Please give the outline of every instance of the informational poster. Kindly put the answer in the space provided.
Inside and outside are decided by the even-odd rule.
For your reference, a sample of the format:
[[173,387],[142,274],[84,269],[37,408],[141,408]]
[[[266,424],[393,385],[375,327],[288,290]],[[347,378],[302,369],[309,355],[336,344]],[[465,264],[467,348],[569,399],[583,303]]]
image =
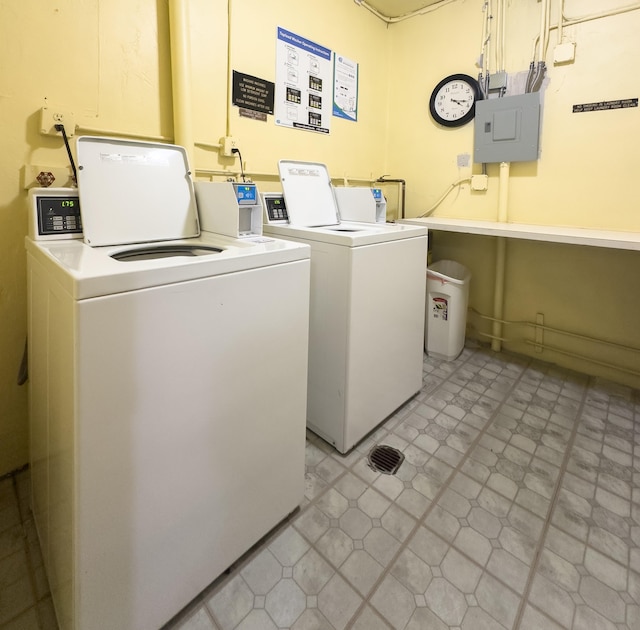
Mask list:
[[330,50],[303,37],[279,27],[277,31],[275,121],[279,125],[328,134],[330,130],[330,123],[332,112],[332,54]]
[[353,121],[357,121],[358,99],[358,63],[334,53],[334,75],[333,98],[333,115],[342,118]]

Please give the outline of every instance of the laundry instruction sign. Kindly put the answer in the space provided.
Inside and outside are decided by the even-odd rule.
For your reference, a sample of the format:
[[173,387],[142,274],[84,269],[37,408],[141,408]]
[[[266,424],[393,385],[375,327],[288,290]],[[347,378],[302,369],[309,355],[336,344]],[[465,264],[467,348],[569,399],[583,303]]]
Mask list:
[[358,63],[343,56],[334,54],[334,78],[333,115],[342,118],[353,121],[357,121],[358,96]]
[[275,120],[277,125],[328,134],[330,130],[333,91],[332,78],[332,52],[327,48],[278,26],[277,30]]

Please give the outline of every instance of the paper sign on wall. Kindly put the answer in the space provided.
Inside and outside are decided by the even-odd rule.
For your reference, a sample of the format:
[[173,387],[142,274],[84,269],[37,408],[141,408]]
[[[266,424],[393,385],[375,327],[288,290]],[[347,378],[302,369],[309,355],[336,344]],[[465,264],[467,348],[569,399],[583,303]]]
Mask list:
[[348,120],[357,121],[358,95],[358,64],[353,61],[334,53],[333,115]]
[[331,50],[282,28],[277,28],[275,120],[277,125],[329,134],[330,122],[332,110]]

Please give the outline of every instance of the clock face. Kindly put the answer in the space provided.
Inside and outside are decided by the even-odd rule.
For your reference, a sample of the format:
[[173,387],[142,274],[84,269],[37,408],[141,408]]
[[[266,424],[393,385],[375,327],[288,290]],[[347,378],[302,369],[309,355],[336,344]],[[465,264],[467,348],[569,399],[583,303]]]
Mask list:
[[465,74],[456,74],[443,79],[433,90],[430,101],[430,112],[435,121],[444,126],[453,127],[465,124],[473,118],[475,113],[475,102],[481,97],[479,87],[476,80]]

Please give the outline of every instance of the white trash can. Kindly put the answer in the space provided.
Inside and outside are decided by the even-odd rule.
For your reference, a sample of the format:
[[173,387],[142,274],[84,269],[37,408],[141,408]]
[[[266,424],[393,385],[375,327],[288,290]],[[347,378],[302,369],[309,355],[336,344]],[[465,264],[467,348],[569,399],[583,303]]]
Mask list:
[[458,357],[464,346],[470,274],[469,270],[459,263],[448,260],[443,260],[432,264],[427,268],[426,291],[425,335],[425,349],[428,355],[445,360],[452,360]]

